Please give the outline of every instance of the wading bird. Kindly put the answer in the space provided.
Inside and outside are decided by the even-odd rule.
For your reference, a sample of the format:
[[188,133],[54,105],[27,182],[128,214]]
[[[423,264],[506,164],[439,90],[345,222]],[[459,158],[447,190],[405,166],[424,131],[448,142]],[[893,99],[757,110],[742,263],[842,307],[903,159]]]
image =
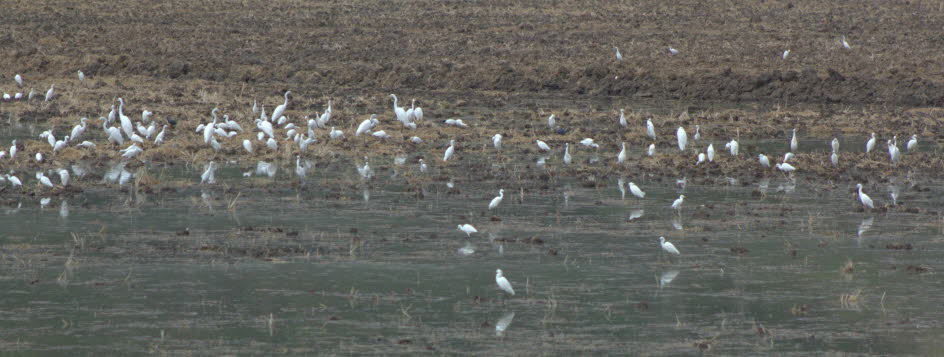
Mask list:
[[666,241],[664,237],[660,237],[660,243],[662,250],[670,254],[675,255],[680,255],[680,253],[676,247],[670,242]]
[[503,275],[502,269],[496,269],[496,282],[499,288],[503,291],[513,296],[515,293],[511,284]]

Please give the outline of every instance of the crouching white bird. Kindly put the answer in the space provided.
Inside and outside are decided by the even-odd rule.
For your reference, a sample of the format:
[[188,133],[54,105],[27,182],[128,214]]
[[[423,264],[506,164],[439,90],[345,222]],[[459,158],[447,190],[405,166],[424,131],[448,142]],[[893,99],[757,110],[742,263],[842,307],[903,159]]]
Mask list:
[[666,241],[664,237],[660,237],[660,243],[662,250],[670,254],[675,255],[680,255],[680,253],[676,247],[670,242]]
[[793,172],[797,169],[795,167],[788,163],[784,162],[785,163],[780,163],[776,164],[776,168],[782,171],[783,173],[788,174]]
[[501,150],[502,148],[502,140],[503,136],[500,134],[495,134],[492,138],[493,143],[493,147],[497,150]]
[[215,161],[211,161],[207,166],[206,170],[204,172],[201,176],[201,183],[215,184],[215,173],[216,165]]
[[122,153],[122,157],[127,158],[131,158],[143,152],[143,149],[142,149],[135,144],[132,144],[132,145],[120,151]]
[[535,142],[538,147],[540,151],[549,151],[551,150],[549,146],[544,142],[540,140],[536,140]]
[[859,199],[863,206],[867,207],[871,209],[875,207],[872,200],[868,195],[863,192],[863,188],[862,184],[857,184],[858,193]]
[[516,295],[511,284],[503,275],[502,269],[496,269],[496,282],[499,288],[505,292],[511,295]]
[[758,154],[760,155],[757,155],[757,161],[760,161],[760,165],[764,167],[770,167],[770,159],[767,158],[767,155],[762,154]]
[[457,226],[459,230],[467,234],[467,237],[470,238],[472,233],[476,233],[478,232],[476,228],[469,224],[463,224]]
[[244,149],[249,153],[252,154],[253,152],[252,142],[248,139],[244,139],[242,144]]
[[599,148],[599,145],[595,143],[594,139],[590,138],[585,138],[579,142],[581,145],[592,148]]
[[629,185],[630,192],[635,196],[639,198],[644,198],[645,196],[645,192],[640,189],[637,185],[632,182],[629,182],[628,187]]
[[489,211],[495,208],[502,202],[504,190],[500,188],[499,195],[492,199],[488,207]]

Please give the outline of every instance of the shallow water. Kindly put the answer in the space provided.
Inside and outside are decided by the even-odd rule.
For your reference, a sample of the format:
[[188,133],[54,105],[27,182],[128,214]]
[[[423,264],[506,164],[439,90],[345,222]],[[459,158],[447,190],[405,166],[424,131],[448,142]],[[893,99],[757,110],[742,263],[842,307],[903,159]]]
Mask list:
[[[0,305],[1,343],[6,350],[108,354],[161,352],[206,354],[295,352],[345,354],[485,353],[495,355],[542,354],[699,355],[698,342],[719,354],[807,355],[827,352],[884,355],[925,355],[941,349],[943,285],[937,275],[942,250],[941,185],[897,183],[899,207],[862,213],[848,186],[831,187],[772,176],[762,190],[757,183],[718,186],[687,185],[681,218],[668,207],[680,190],[669,183],[634,179],[647,193],[646,199],[622,198],[613,181],[606,188],[588,189],[562,177],[546,189],[506,189],[505,200],[495,213],[484,210],[501,183],[456,179],[452,192],[441,182],[424,183],[425,199],[405,189],[390,168],[374,162],[376,178],[368,184],[354,178],[338,185],[335,172],[354,177],[354,167],[336,170],[312,169],[301,186],[264,188],[272,180],[289,180],[293,170],[283,166],[274,177],[242,178],[243,167],[225,166],[218,174],[218,185],[132,196],[106,188],[88,190],[63,202],[57,198],[41,209],[39,199],[0,211],[0,222],[5,228]],[[502,295],[493,282],[496,268],[502,268],[518,293],[513,297]],[[669,258],[659,250],[658,237],[663,235],[683,253]],[[881,207],[890,200],[885,185],[866,187]],[[469,239],[454,227],[464,222],[480,230]],[[166,177],[197,177],[199,171],[165,170]],[[897,243],[913,245],[909,251],[886,248]],[[848,260],[855,264],[850,274],[839,271]],[[473,254],[458,252],[471,246]]]

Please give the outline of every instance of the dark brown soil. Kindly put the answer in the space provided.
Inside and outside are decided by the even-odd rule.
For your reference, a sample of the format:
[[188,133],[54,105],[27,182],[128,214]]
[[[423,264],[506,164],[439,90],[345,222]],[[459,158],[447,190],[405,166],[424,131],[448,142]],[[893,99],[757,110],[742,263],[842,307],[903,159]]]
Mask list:
[[[466,95],[490,93],[623,97],[622,103],[638,98],[729,101],[772,101],[790,105],[805,103],[883,104],[913,106],[944,105],[942,66],[944,15],[939,2],[911,1],[854,2],[791,1],[743,1],[723,2],[646,0],[630,2],[550,1],[354,1],[147,1],[128,3],[96,0],[83,2],[13,0],[4,2],[0,18],[0,60],[4,65],[0,83],[8,83],[14,73],[23,73],[28,79],[50,82],[81,69],[92,78],[145,76],[175,96],[174,81],[206,80],[245,90],[255,88],[269,94],[291,89],[310,96],[382,92],[451,92]],[[620,47],[625,60],[616,63],[612,46]],[[845,36],[853,49],[842,49],[839,40]],[[780,58],[785,49],[792,50],[786,61]],[[669,56],[668,45],[682,52]]]

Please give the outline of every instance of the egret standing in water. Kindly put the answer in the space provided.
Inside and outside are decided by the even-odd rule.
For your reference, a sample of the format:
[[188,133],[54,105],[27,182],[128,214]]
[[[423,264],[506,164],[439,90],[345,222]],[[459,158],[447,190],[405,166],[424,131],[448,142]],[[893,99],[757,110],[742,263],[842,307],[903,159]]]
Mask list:
[[569,143],[565,143],[565,152],[563,158],[563,163],[566,165],[570,165],[572,162],[572,157],[570,153],[569,152]]
[[488,210],[491,210],[495,208],[502,202],[504,190],[500,188],[499,195],[500,196],[497,196],[491,200],[490,204],[488,206]]
[[682,205],[684,201],[685,196],[683,193],[681,196],[672,203],[671,207],[676,210],[679,215],[682,213],[680,213],[681,211]]
[[504,277],[501,269],[496,269],[496,276],[495,280],[499,288],[505,292],[513,296],[515,293],[512,286],[508,280]]
[[863,206],[868,208],[873,209],[874,207],[872,199],[866,194],[864,193],[862,189],[863,187],[861,183],[857,185],[859,199]]
[[476,233],[478,232],[476,228],[469,224],[463,224],[457,226],[458,230],[459,230],[467,234],[467,238],[470,238],[472,233]]
[[687,144],[687,135],[683,127],[680,126],[677,130],[677,134],[678,146],[680,150],[680,151],[684,151]]
[[660,237],[660,243],[662,250],[670,254],[675,255],[680,255],[680,253],[674,245],[670,242],[666,241],[664,237]]
[[645,192],[640,189],[637,185],[630,181],[628,185],[631,193],[638,198],[644,198],[645,196]]
[[794,128],[792,132],[793,132],[792,138],[790,144],[791,153],[792,152],[797,151],[798,145],[798,139],[796,133],[797,128]]

